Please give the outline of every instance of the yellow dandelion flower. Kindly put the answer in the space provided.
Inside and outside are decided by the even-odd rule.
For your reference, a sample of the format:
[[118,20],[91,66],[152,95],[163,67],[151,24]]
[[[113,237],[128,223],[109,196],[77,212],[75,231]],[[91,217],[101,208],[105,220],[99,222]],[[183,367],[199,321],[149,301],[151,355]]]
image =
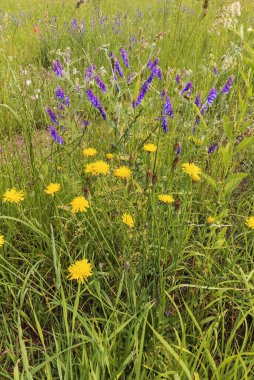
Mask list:
[[209,224],[213,224],[215,222],[215,218],[211,216],[210,215],[207,219],[207,223]]
[[114,170],[114,176],[118,177],[119,178],[126,179],[130,177],[131,175],[131,171],[128,167],[124,166],[122,166]]
[[96,149],[94,148],[90,148],[92,147],[88,148],[87,148],[83,150],[83,155],[87,157],[91,157],[96,155],[98,153]]
[[55,194],[60,191],[61,185],[58,183],[51,183],[46,187],[45,191],[46,193],[53,196]]
[[88,202],[84,196],[78,196],[80,197],[76,197],[70,202],[71,208],[72,206],[72,211],[73,213],[82,212],[86,212],[89,207],[90,207]]
[[[184,172],[191,176],[191,177],[195,176],[198,176],[202,174],[202,172],[200,168],[198,166],[193,163],[184,163],[182,166]],[[194,177],[194,182],[195,180],[195,178],[197,177]]]
[[91,263],[89,263],[87,259],[83,259],[77,261],[71,265],[69,266],[68,271],[69,273],[67,277],[70,280],[76,280],[79,282],[83,283],[88,277],[92,276],[92,269],[93,267]]
[[132,214],[128,214],[126,213],[122,215],[122,222],[132,228],[134,227],[134,220],[131,215]]
[[165,203],[170,204],[174,203],[175,200],[174,199],[172,196],[173,195],[164,194],[160,194],[162,195],[158,195],[158,197],[159,201]]
[[87,173],[93,175],[97,175],[101,174],[106,175],[109,173],[109,164],[104,161],[97,161],[86,165],[85,168],[85,173]]
[[14,188],[10,189],[9,189],[4,193],[3,197],[3,201],[7,203],[19,203],[25,199],[25,192],[21,190],[17,190]]
[[246,218],[245,222],[246,226],[247,226],[251,229],[254,230],[254,216],[250,216],[252,217]]
[[112,153],[108,153],[107,152],[106,157],[108,160],[112,160],[113,158],[113,154]]
[[0,249],[4,244],[5,243],[4,236],[2,235],[0,235]]
[[157,146],[155,144],[149,143],[148,144],[144,144],[144,148],[143,146],[144,151],[151,153],[153,153],[157,151]]
[[199,182],[201,179],[202,178],[198,175],[195,174],[191,175],[192,181],[195,182]]

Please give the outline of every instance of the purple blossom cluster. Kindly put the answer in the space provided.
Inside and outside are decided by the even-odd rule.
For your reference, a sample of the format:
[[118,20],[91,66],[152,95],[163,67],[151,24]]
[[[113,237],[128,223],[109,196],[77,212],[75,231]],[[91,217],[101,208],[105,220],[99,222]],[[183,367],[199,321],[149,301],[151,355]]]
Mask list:
[[168,119],[174,117],[174,113],[172,104],[170,100],[169,96],[167,96],[165,90],[163,90],[162,95],[163,99],[165,99],[164,106],[163,104],[162,116],[158,119],[162,120],[162,127],[165,133],[169,132],[168,131]]
[[89,88],[86,92],[86,94],[88,99],[94,107],[98,109],[98,110],[102,116],[105,121],[106,119],[106,115],[105,111],[102,106],[99,100],[95,95],[91,89]]
[[234,80],[234,76],[232,74],[228,79],[226,83],[222,89],[221,92],[224,94],[228,94],[232,86],[233,80]]
[[53,70],[55,73],[57,77],[62,77],[63,75],[64,69],[59,59],[58,59],[54,61],[53,64]]
[[89,84],[92,79],[94,79],[96,83],[102,92],[106,92],[106,86],[105,84],[96,72],[96,66],[91,64],[86,69],[85,74],[85,78],[86,84]]
[[50,133],[52,137],[58,144],[62,145],[64,143],[63,139],[58,133],[54,127],[55,126],[50,125],[52,126],[49,126]]
[[129,61],[127,53],[125,49],[123,47],[121,50],[120,48],[121,56],[124,64],[128,69],[130,65],[129,66]]
[[59,86],[58,86],[55,93],[57,98],[60,102],[60,104],[59,109],[62,110],[64,109],[64,105],[68,107],[69,107],[70,103],[70,98],[66,96],[63,89]]
[[112,62],[112,66],[114,73],[119,75],[119,77],[123,77],[123,72],[121,68],[120,64],[116,56],[114,55],[112,51],[110,53],[110,57]]

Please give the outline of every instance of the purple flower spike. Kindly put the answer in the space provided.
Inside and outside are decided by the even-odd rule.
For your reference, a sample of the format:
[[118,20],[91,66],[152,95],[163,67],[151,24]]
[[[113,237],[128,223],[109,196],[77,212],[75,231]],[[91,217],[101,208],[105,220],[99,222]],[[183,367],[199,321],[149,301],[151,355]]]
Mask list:
[[86,69],[85,73],[85,77],[86,83],[89,83],[93,75],[93,72],[96,68],[97,67],[93,65],[89,65]]
[[208,95],[207,100],[208,105],[211,106],[216,98],[217,97],[217,93],[216,89],[212,88]]
[[55,93],[57,98],[60,100],[63,100],[65,98],[65,94],[61,87],[59,86],[58,86]]
[[201,97],[200,99],[200,95],[199,93],[196,97],[195,101],[195,105],[199,108],[202,106]]
[[54,140],[61,145],[64,143],[63,138],[59,135],[54,127],[55,126],[49,126],[51,135]]
[[180,76],[178,73],[175,78],[176,83],[179,85],[180,83]]
[[192,92],[193,86],[192,82],[190,81],[186,84],[185,88],[181,91],[181,95],[182,94],[189,91]]
[[58,59],[54,61],[53,64],[53,70],[57,76],[58,77],[62,77],[64,69],[63,68],[59,59]]
[[217,75],[218,71],[217,67],[215,65],[213,68],[213,74],[216,75]]
[[234,80],[234,76],[232,75],[231,75],[224,86],[221,91],[222,91],[223,94],[225,94],[229,93],[230,89],[231,89],[233,80]]
[[122,59],[124,63],[127,68],[129,67],[129,61],[126,50],[123,48],[121,49],[120,50],[122,58]]
[[168,131],[168,121],[167,117],[164,117],[162,121],[162,127],[165,133],[169,132]]
[[218,145],[218,142],[209,147],[208,152],[208,154],[211,154],[215,152],[218,147],[219,143]]
[[170,100],[169,96],[166,96],[166,101],[165,101],[162,113],[165,116],[170,116],[168,117],[173,118],[174,113],[172,104]]
[[106,87],[104,83],[97,74],[96,74],[94,78],[98,86],[101,90],[101,91],[105,93],[106,91]]
[[106,115],[105,111],[101,105],[100,101],[99,100],[94,94],[91,89],[88,89],[86,92],[87,97],[94,107],[98,109],[102,116],[105,121],[106,119]]
[[48,107],[47,106],[46,111],[50,117],[53,124],[54,123],[56,125],[58,125],[57,118],[56,114],[49,108],[51,107]]

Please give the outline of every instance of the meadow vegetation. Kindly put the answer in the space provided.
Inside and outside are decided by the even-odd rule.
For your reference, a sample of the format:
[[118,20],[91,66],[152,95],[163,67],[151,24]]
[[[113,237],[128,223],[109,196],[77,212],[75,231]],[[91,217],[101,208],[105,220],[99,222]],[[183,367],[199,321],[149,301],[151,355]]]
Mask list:
[[254,123],[254,16],[253,1],[199,0],[135,0],[131,1],[89,0],[77,6],[75,0],[2,0],[0,15],[0,286],[0,379],[45,380],[109,379],[238,380],[254,379]]

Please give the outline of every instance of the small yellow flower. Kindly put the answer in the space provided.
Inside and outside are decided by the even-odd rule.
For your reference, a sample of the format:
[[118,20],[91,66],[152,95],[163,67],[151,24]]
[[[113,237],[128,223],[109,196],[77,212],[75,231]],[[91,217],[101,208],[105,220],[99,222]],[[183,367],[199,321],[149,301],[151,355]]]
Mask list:
[[153,153],[157,151],[157,146],[155,144],[149,143],[148,144],[144,144],[144,148],[143,146],[144,151],[151,153]]
[[200,168],[193,163],[184,163],[182,166],[184,172],[191,176],[191,177],[195,176],[194,178],[194,182],[197,175],[198,176],[202,174],[202,172]]
[[213,224],[215,222],[215,218],[211,216],[210,215],[207,219],[207,223],[209,224]]
[[201,179],[202,178],[198,175],[195,174],[191,175],[192,181],[195,182],[199,182]]
[[104,161],[97,161],[86,165],[85,168],[85,173],[87,173],[93,175],[97,175],[101,174],[106,175],[109,173],[109,164]]
[[119,177],[117,178],[128,179],[131,175],[131,171],[128,167],[124,166],[122,166],[114,170],[114,176]]
[[175,200],[174,199],[171,195],[165,194],[160,194],[162,195],[158,195],[158,197],[159,201],[165,203],[170,204],[174,203]]
[[108,160],[112,160],[113,158],[113,154],[112,153],[108,153],[107,152],[106,157]]
[[83,259],[77,261],[71,265],[70,265],[68,269],[69,275],[66,277],[70,280],[76,280],[79,282],[83,283],[88,277],[92,276],[92,269],[93,267],[91,263],[89,263],[87,259]]
[[132,214],[128,214],[126,213],[122,215],[122,222],[132,228],[134,227],[134,220],[131,215]]
[[88,202],[84,196],[78,196],[80,197],[76,197],[70,202],[71,208],[72,206],[72,211],[73,213],[82,212],[86,212],[89,207],[90,207]]
[[46,187],[45,191],[46,193],[53,196],[55,194],[60,191],[61,185],[58,183],[51,183]]
[[90,148],[92,147],[88,148],[87,148],[83,150],[83,155],[87,157],[91,157],[96,155],[98,153],[96,149],[94,148]]
[[7,203],[19,203],[24,200],[25,196],[25,192],[21,190],[20,191],[15,189],[16,188],[11,188],[13,189],[9,189],[4,193],[3,197],[3,201]]
[[0,235],[0,249],[4,244],[5,243],[4,236],[2,235]]
[[251,229],[254,230],[254,216],[250,216],[252,217],[246,218],[245,222],[246,226],[247,226]]

